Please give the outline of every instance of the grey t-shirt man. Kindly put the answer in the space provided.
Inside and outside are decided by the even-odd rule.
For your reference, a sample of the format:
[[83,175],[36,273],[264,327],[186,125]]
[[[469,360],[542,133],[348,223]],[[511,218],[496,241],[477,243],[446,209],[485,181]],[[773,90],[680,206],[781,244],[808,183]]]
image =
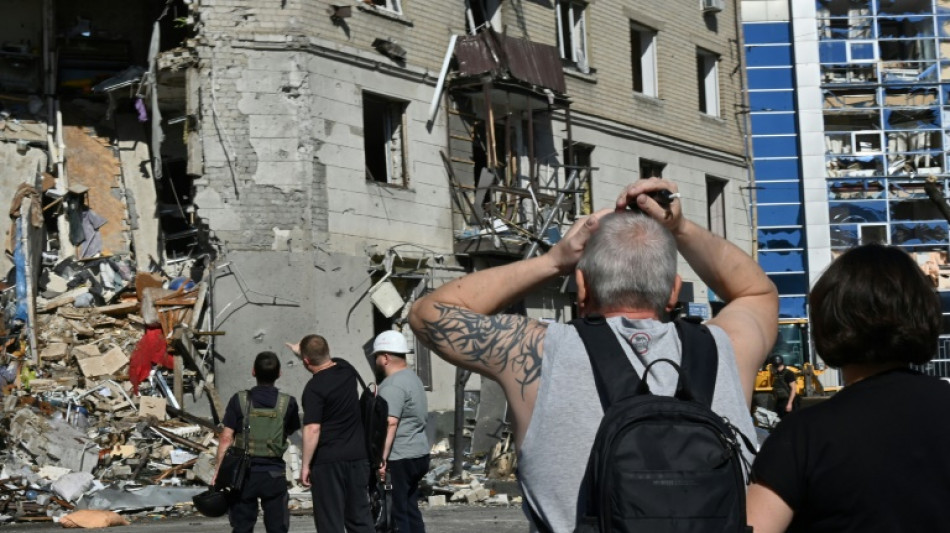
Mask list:
[[[523,494],[552,530],[559,533],[574,531],[579,493],[591,447],[603,414],[590,363],[583,343],[573,327],[565,324],[550,324],[545,334],[540,385],[533,413],[519,453],[519,480]],[[658,358],[668,358],[678,363],[681,359],[681,344],[674,325],[650,319],[633,320],[621,317],[607,319],[637,374],[642,376],[646,365]],[[716,385],[713,397],[712,410],[727,419],[751,440],[755,438],[754,428],[745,401],[731,341],[721,327],[709,326],[719,353]],[[654,365],[647,381],[654,394],[673,395],[679,375],[668,365]],[[752,451],[742,449],[751,465]]]
[[422,382],[412,370],[404,369],[385,378],[379,386],[379,394],[387,401],[389,408],[389,416],[398,418],[399,420],[389,459],[391,461],[421,457],[429,454],[430,448],[425,431],[428,411],[426,394]]

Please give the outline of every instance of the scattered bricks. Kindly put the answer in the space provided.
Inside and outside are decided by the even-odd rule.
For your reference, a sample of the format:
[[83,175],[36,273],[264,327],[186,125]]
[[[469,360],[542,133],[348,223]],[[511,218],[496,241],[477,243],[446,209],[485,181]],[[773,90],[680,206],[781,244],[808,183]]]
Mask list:
[[31,393],[48,392],[54,390],[58,385],[57,380],[47,379],[34,379],[29,381],[29,386]]
[[71,354],[75,359],[80,360],[91,357],[97,357],[101,355],[101,353],[96,345],[92,344],[82,345],[73,347]]
[[430,508],[439,507],[443,507],[447,505],[445,495],[434,495],[428,497],[428,505]]
[[148,396],[143,396],[139,398],[139,414],[144,417],[152,416],[160,420],[164,420],[166,416],[166,400],[163,398]]
[[49,275],[49,280],[46,285],[46,290],[53,293],[61,294],[67,292],[68,288],[67,284],[67,280],[59,276],[54,273],[50,272]]
[[509,498],[507,494],[498,494],[486,500],[486,503],[494,505],[506,505],[504,506],[510,505]]
[[126,478],[132,476],[132,470],[130,466],[126,465],[116,465],[112,467],[112,472],[114,477],[122,478]]
[[458,501],[467,500],[469,494],[475,492],[471,489],[462,489],[457,491],[451,496],[450,501]]
[[478,488],[480,489],[475,489],[468,492],[465,497],[466,501],[470,504],[484,501],[488,499],[491,495],[490,490],[483,488]]
[[61,360],[67,355],[68,345],[65,343],[56,342],[47,344],[46,348],[41,351],[40,356],[42,360],[53,361]]
[[111,454],[115,457],[120,457],[124,459],[130,458],[135,455],[136,449],[134,445],[125,444],[127,445],[116,445],[112,450]]
[[81,359],[77,356],[77,361],[83,374],[88,377],[96,377],[114,374],[129,362],[128,358],[119,347],[114,347],[105,354],[101,356],[97,356],[85,357]]

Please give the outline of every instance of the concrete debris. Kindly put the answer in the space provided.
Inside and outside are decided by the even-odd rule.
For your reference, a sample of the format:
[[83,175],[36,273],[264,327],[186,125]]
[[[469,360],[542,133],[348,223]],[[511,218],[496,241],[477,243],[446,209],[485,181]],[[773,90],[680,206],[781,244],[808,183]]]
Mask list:
[[215,425],[206,413],[220,420],[220,406],[210,405],[193,413],[184,408],[184,394],[210,399],[204,392],[215,391],[207,333],[197,329],[206,311],[206,284],[157,272],[136,272],[131,259],[118,256],[102,256],[93,258],[44,261],[35,285],[35,311],[27,322],[12,316],[19,303],[15,290],[0,290],[0,497],[1,521],[67,521],[66,514],[77,509],[128,512],[192,513],[191,496],[207,489],[214,471]]

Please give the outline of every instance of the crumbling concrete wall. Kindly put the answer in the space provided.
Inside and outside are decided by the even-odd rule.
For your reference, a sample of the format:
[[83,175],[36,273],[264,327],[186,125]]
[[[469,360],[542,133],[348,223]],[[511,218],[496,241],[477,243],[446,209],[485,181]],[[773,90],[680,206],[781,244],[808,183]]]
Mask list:
[[372,373],[362,347],[374,334],[368,300],[360,298],[370,285],[366,261],[340,255],[329,255],[320,251],[299,253],[238,251],[227,254],[228,265],[217,269],[213,291],[216,328],[228,332],[215,340],[215,350],[219,357],[216,367],[216,383],[225,402],[233,393],[256,384],[250,372],[256,353],[267,350],[277,353],[282,363],[282,376],[277,385],[283,390],[299,396],[310,375],[284,343],[297,343],[305,334],[316,333],[327,338],[333,356],[344,358],[353,364],[364,377],[371,379]]
[[[345,359],[355,366],[366,381],[375,381],[368,352],[374,337],[372,305],[365,295],[371,284],[368,259],[316,250],[312,252],[268,252],[238,251],[229,253],[224,264],[216,270],[213,291],[216,329],[227,331],[225,335],[215,338],[216,366],[216,384],[224,402],[234,393],[255,385],[251,370],[255,354],[265,350],[277,352],[282,364],[282,376],[277,384],[279,388],[299,397],[310,375],[284,344],[298,342],[304,335],[314,333],[324,336],[329,343],[332,356]],[[452,408],[454,368],[433,356],[432,366],[434,386],[429,398],[430,410],[443,410]]]
[[[9,201],[21,183],[34,184],[38,165],[42,169],[46,169],[48,158],[46,152],[38,148],[29,148],[26,153],[21,154],[17,151],[15,143],[0,143],[0,189],[4,194],[6,200],[3,213],[0,217],[0,237],[3,249],[7,247],[12,221],[8,215]],[[0,276],[5,276],[13,265],[5,253],[0,255]]]

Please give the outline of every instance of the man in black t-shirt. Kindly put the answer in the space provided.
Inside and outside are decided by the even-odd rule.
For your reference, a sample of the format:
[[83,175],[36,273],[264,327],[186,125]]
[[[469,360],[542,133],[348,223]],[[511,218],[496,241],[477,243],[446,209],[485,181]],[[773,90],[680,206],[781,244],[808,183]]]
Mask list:
[[[286,465],[282,457],[272,456],[256,456],[252,454],[248,470],[248,476],[240,495],[232,500],[229,509],[229,519],[233,533],[253,533],[258,513],[258,499],[264,515],[264,523],[267,533],[286,533],[289,529],[289,516]],[[274,384],[280,373],[280,362],[275,353],[267,351],[257,355],[252,372],[258,383],[246,393],[249,406],[261,409],[271,409],[277,407],[281,395]],[[235,436],[243,438],[244,414],[239,397],[240,393],[236,393],[231,398],[226,408],[222,423],[224,427],[219,436],[216,465],[220,466],[226,451],[232,444],[243,447],[243,440],[235,444]],[[285,445],[287,437],[301,428],[296,399],[283,394],[286,406],[283,424]],[[218,472],[217,467],[211,485],[217,480]],[[256,448],[252,440],[247,447],[252,450]],[[252,428],[251,435],[255,434]]]
[[320,335],[307,335],[297,346],[305,366],[313,375],[305,387],[302,397],[304,420],[301,483],[312,489],[315,528],[322,533],[375,533],[368,496],[370,473],[358,396],[356,370],[345,361],[331,359],[328,344]]
[[783,358],[779,354],[772,357],[771,370],[771,377],[772,393],[775,403],[775,409],[781,419],[794,410],[797,391],[797,383],[795,374],[785,366]]

